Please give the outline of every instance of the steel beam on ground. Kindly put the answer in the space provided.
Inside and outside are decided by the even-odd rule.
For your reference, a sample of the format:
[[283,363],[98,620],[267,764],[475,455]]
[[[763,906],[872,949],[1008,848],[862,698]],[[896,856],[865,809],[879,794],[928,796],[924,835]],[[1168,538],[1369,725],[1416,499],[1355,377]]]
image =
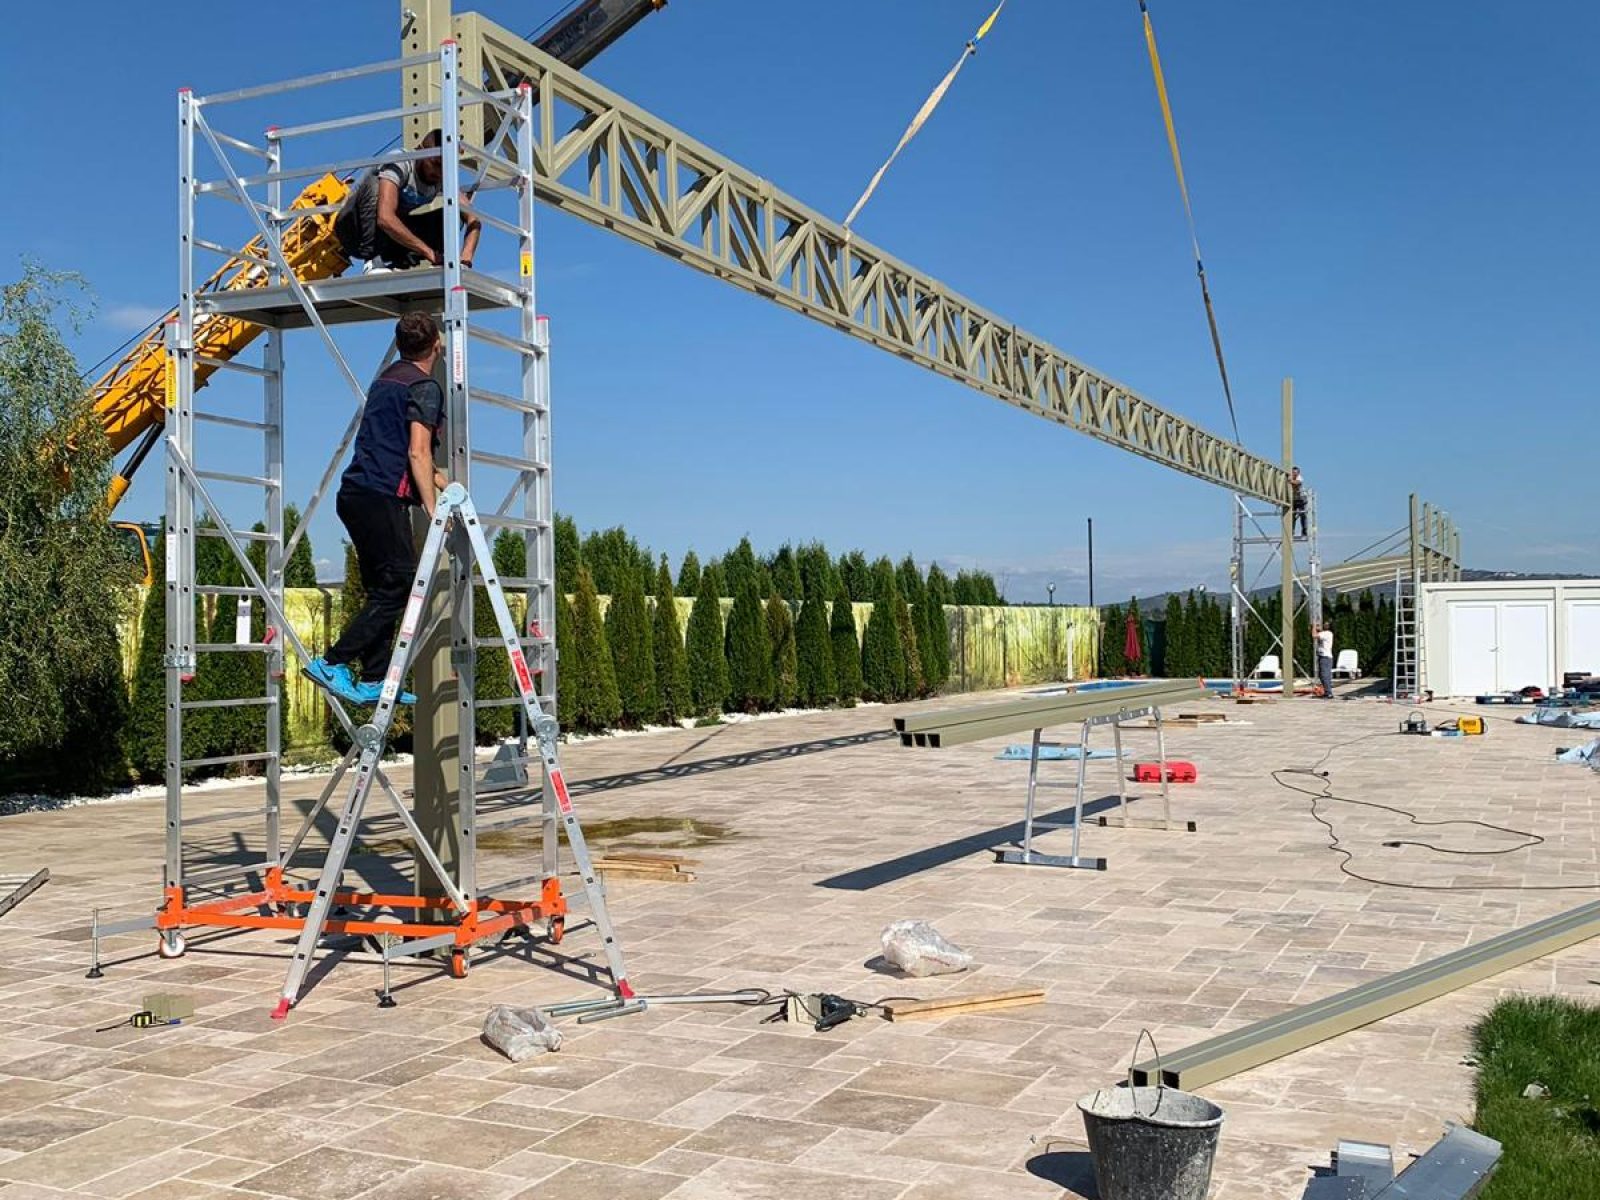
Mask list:
[[1147,710],[1152,704],[1165,705],[1200,700],[1209,695],[1205,688],[1189,681],[1082,692],[1047,699],[1045,703],[1021,702],[969,708],[895,719],[903,745],[938,749],[1021,732],[1079,722],[1092,718],[1113,715],[1126,710]]
[[1152,1059],[1132,1067],[1134,1083],[1140,1086],[1157,1084],[1193,1090],[1339,1035],[1600,934],[1600,901],[1596,901],[1339,993],[1214,1037],[1162,1057],[1159,1065]]

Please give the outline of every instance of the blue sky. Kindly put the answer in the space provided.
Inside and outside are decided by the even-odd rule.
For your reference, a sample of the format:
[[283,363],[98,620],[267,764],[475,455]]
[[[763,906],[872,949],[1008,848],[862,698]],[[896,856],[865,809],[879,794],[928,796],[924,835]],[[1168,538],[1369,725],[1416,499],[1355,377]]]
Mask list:
[[[1410,489],[1449,509],[1461,527],[1468,566],[1535,571],[1600,571],[1600,535],[1580,489],[1592,457],[1600,319],[1591,61],[1600,15],[1583,6],[1551,11],[1484,0],[1303,6],[1256,0],[1153,4],[1246,445],[1277,457],[1279,378],[1296,378],[1298,459],[1319,495],[1327,562],[1402,524]],[[1224,581],[1230,506],[1226,493],[1021,413],[549,209],[540,208],[540,306],[552,319],[558,505],[587,528],[621,523],[657,550],[719,552],[747,532],[760,549],[805,540],[994,570],[1012,599],[1084,597],[1083,518],[1095,517],[1097,597]],[[1219,433],[1228,430],[1134,3],[1012,0],[976,58],[856,223],[859,233],[1059,347]],[[381,0],[329,5],[287,0],[275,25],[253,3],[165,3],[159,38],[149,9],[106,1],[72,6],[70,56],[43,52],[51,33],[0,42],[9,102],[0,113],[0,269],[10,275],[23,255],[86,275],[99,298],[99,314],[74,342],[86,367],[171,302],[175,288],[175,89],[211,91],[386,58],[396,45],[396,4]],[[590,67],[595,77],[827,213],[842,215],[989,6],[985,0],[813,0],[802,6],[730,0],[673,0]],[[350,409],[313,344],[291,342],[289,497],[309,493]],[[488,0],[479,7],[512,29],[532,29],[560,6],[550,0]],[[157,472],[147,467],[123,511],[152,519],[161,505]],[[330,512],[312,528],[318,554],[337,575],[339,529]]]

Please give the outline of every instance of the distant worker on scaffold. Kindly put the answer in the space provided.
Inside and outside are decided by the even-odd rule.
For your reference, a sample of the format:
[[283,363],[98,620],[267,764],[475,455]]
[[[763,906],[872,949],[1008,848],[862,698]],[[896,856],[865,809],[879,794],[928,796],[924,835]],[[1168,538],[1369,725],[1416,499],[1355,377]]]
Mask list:
[[[334,694],[355,704],[377,704],[393,649],[399,618],[407,601],[419,560],[411,528],[411,510],[419,504],[432,516],[437,494],[448,482],[433,460],[444,418],[443,391],[430,374],[442,351],[441,331],[432,316],[413,312],[400,318],[393,333],[400,359],[384,370],[370,386],[349,465],[342,478],[335,506],[354,548],[366,597],[364,606],[325,655],[312,660],[304,670],[310,678]],[[401,692],[400,703],[415,703],[413,694]],[[351,663],[360,664],[359,680],[352,674]]]
[[[417,212],[438,199],[443,176],[439,130],[430,131],[418,142],[417,152],[434,151],[421,157],[397,156],[365,173],[336,216],[333,229],[347,258],[365,260],[364,273],[409,269],[424,265],[440,266],[444,253],[443,209]],[[466,211],[467,197],[462,196],[464,234],[461,249],[462,267],[471,267],[481,232],[481,221]]]

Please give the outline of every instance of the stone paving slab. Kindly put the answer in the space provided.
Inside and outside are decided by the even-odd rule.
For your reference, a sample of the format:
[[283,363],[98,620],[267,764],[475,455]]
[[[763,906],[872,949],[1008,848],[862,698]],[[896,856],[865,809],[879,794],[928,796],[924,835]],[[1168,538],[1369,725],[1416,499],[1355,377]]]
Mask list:
[[[1000,866],[988,852],[1020,820],[1025,764],[994,761],[1005,739],[930,753],[859,736],[888,729],[897,708],[875,707],[573,744],[563,753],[589,824],[628,818],[692,819],[725,827],[728,836],[695,839],[696,881],[688,886],[624,879],[611,885],[611,907],[636,986],[643,990],[828,990],[868,1001],[1034,985],[1047,993],[1042,1005],[901,1024],[859,1018],[826,1034],[761,1023],[765,1009],[673,1007],[586,1027],[563,1021],[567,1042],[556,1056],[509,1064],[477,1033],[487,1006],[595,996],[598,943],[575,918],[561,947],[520,946],[482,955],[463,981],[430,964],[396,965],[396,1009],[378,1009],[379,968],[367,956],[325,958],[306,997],[282,1025],[266,1019],[287,965],[288,941],[271,933],[195,932],[183,959],[156,958],[149,932],[110,938],[104,977],[87,980],[86,920],[95,904],[111,917],[149,911],[159,897],[163,807],[158,799],[0,817],[0,866],[50,866],[51,883],[0,922],[0,1199],[147,1196],[153,1200],[982,1200],[1095,1194],[1075,1099],[1124,1075],[1140,1029],[1165,1052],[1594,899],[1600,878],[1600,779],[1551,761],[1571,733],[1492,721],[1489,737],[1446,741],[1392,735],[1400,713],[1386,703],[1308,701],[1219,708],[1244,723],[1172,729],[1168,746],[1200,767],[1200,782],[1172,789],[1195,834],[1086,826],[1084,852],[1109,859],[1105,873]],[[1405,1153],[1430,1145],[1444,1122],[1470,1118],[1472,1024],[1500,994],[1554,992],[1600,1001],[1600,943],[1587,943],[1203,1090],[1228,1111],[1215,1175],[1216,1200],[1286,1200],[1342,1136],[1392,1143]],[[906,981],[878,969],[878,933],[892,919],[924,916],[972,952],[978,964],[967,976]],[[369,885],[411,889],[393,817],[378,819],[362,838],[389,860],[363,859],[358,873]],[[198,1004],[181,1028],[104,1030],[133,1011],[146,993],[182,990]],[[497,834],[480,879],[538,870],[533,825]],[[1462,824],[1418,825],[1396,813],[1330,799],[1316,801],[1350,858],[1330,850],[1310,797],[1274,783],[1401,807],[1425,823],[1475,818],[1548,840]],[[206,787],[190,794],[190,815],[248,808],[259,785]],[[206,852],[260,851],[260,829],[200,825]],[[291,776],[285,800],[306,811],[324,779]],[[1115,795],[1106,763],[1090,763],[1096,797]],[[1047,764],[1044,777],[1066,781],[1075,764]],[[1046,810],[1065,807],[1069,793],[1044,792]],[[498,801],[489,826],[518,811]]]

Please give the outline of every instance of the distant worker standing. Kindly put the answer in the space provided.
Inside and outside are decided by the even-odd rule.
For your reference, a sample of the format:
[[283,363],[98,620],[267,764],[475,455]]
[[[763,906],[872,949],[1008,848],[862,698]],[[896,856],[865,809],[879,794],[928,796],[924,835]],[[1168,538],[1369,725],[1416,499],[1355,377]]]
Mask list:
[[[397,322],[394,337],[401,359],[383,371],[369,389],[350,464],[343,476],[335,505],[354,547],[366,596],[365,605],[325,656],[311,660],[304,672],[315,682],[354,704],[377,703],[393,649],[398,621],[407,600],[419,560],[410,522],[411,510],[419,504],[432,516],[437,493],[448,481],[434,466],[434,452],[444,418],[443,393],[430,374],[443,349],[439,329],[432,316],[411,312]],[[353,678],[350,663],[359,663],[360,680]],[[415,703],[414,695],[401,693],[400,703]]]
[[1333,631],[1329,628],[1321,625],[1313,627],[1317,672],[1323,691],[1323,699],[1333,699]]
[[1289,479],[1292,491],[1292,518],[1291,531],[1294,523],[1298,523],[1300,537],[1307,537],[1307,505],[1301,472],[1297,465],[1291,468]]
[[[390,159],[363,176],[335,217],[334,229],[346,257],[366,260],[365,272],[410,269],[424,264],[438,266],[443,261],[445,239],[442,208],[420,213],[416,211],[438,199],[443,171],[438,149],[441,141],[440,131],[432,130],[418,142],[418,151],[435,150],[431,157]],[[461,248],[461,266],[471,267],[479,239],[482,222],[469,214],[463,216],[464,235]]]

